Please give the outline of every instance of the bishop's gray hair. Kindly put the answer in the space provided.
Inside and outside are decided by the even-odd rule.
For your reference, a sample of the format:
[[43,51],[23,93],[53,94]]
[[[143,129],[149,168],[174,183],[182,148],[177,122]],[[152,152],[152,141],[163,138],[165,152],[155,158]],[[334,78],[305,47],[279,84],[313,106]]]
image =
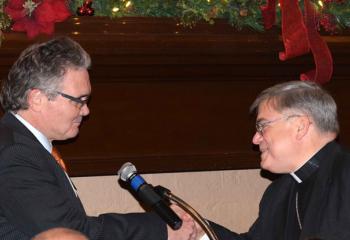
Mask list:
[[275,85],[261,92],[250,107],[250,113],[257,113],[259,110],[259,106],[264,102],[268,102],[277,112],[289,111],[293,111],[307,115],[312,118],[318,129],[323,132],[328,132],[339,133],[339,125],[337,117],[337,106],[332,96],[317,84],[309,81],[290,81]]

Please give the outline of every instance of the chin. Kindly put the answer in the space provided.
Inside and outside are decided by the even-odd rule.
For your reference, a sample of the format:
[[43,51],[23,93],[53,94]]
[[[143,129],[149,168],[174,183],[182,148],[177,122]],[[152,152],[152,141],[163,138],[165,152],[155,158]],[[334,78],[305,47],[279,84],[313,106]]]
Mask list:
[[73,130],[69,132],[69,133],[65,135],[65,139],[63,140],[65,140],[69,139],[74,138],[78,135],[79,131],[78,129],[74,130]]
[[271,168],[269,167],[271,167],[268,163],[269,161],[265,159],[264,160],[262,159],[260,163],[260,167],[265,170],[271,171]]

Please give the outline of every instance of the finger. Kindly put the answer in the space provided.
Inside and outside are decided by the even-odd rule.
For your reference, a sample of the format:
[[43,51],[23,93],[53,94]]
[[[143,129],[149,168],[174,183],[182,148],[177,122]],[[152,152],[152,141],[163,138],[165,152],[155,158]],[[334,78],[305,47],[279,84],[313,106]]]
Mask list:
[[196,240],[197,238],[196,230],[195,232],[194,230],[190,237],[191,240]]
[[182,214],[181,218],[185,221],[193,220],[192,216],[185,212],[185,213]]

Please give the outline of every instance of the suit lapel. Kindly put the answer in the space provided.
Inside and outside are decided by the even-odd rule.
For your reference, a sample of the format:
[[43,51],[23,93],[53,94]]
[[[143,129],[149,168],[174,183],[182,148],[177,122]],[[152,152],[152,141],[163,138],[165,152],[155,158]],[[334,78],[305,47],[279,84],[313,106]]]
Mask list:
[[2,120],[1,118],[1,123],[6,127],[12,129],[14,133],[21,137],[15,137],[15,141],[37,148],[44,152],[47,157],[47,161],[51,172],[56,176],[58,183],[62,188],[66,190],[67,195],[76,203],[78,207],[84,211],[83,205],[80,200],[76,195],[70,183],[69,179],[53,157],[41,144],[33,134],[11,113],[8,112],[4,114]]

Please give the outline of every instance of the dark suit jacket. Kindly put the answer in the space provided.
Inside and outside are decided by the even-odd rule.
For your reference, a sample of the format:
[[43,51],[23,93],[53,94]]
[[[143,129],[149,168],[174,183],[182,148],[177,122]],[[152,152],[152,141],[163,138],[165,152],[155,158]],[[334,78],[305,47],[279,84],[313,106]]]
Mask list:
[[[341,148],[335,141],[329,143],[314,156],[318,158],[320,165],[311,191],[310,198],[305,207],[305,212],[303,216],[303,226],[299,239],[304,240],[313,237],[317,237],[323,240],[350,240],[350,157],[349,153]],[[293,205],[293,209],[289,209],[288,201],[290,190],[296,182],[288,173],[274,181],[267,189],[264,194],[260,203],[259,217],[247,233],[239,235],[217,225],[213,224],[217,232],[222,240],[242,239],[263,240],[279,240],[286,239],[285,232],[287,221],[286,217],[288,211],[295,211],[295,205]]]
[[87,216],[80,200],[76,196],[65,174],[53,158],[28,129],[11,114],[6,112],[0,123],[0,240],[28,240],[34,235],[44,230],[55,227],[67,227],[83,232],[92,240],[98,240],[103,239],[107,240],[124,239],[142,240],[167,239],[166,226],[159,217],[151,213],[119,214],[104,214],[97,217],[91,217]]

